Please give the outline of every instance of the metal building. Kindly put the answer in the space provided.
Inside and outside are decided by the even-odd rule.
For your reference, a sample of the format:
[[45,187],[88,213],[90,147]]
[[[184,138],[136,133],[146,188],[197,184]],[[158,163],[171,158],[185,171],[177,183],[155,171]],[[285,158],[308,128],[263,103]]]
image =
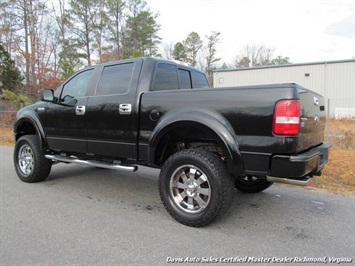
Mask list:
[[331,117],[340,118],[355,118],[355,60],[343,60],[341,61],[334,61],[310,63],[272,66],[220,70],[216,70],[213,75],[214,87],[224,87],[269,84],[286,83],[296,83],[304,87],[312,90],[324,96],[327,104],[327,109]]

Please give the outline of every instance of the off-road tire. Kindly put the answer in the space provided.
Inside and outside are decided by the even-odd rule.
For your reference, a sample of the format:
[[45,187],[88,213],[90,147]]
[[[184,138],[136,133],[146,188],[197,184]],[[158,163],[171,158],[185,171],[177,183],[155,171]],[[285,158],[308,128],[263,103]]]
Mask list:
[[252,176],[240,177],[239,176],[235,178],[235,187],[239,190],[246,193],[257,193],[262,191],[270,187],[273,183],[266,180],[267,179],[261,178],[257,178]]
[[[176,153],[169,158],[164,164],[161,170],[159,180],[159,187],[160,197],[167,211],[174,219],[183,224],[188,226],[199,227],[205,226],[227,211],[233,200],[234,191],[233,178],[229,175],[223,162],[218,156],[210,152],[200,149],[187,149]],[[181,199],[181,203],[176,201],[176,199]],[[191,209],[192,205],[194,209]]]
[[39,140],[36,135],[25,135],[20,138],[16,143],[14,151],[14,164],[16,172],[19,178],[24,182],[30,183],[43,181],[47,178],[51,170],[52,165],[52,161],[45,158],[40,146]]

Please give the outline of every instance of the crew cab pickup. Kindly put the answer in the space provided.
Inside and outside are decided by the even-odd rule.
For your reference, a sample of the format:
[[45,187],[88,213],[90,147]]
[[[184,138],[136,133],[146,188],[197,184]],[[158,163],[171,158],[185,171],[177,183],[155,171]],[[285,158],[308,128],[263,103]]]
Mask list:
[[243,87],[210,88],[206,76],[197,69],[168,60],[152,58],[138,58],[101,64],[83,69],[75,74],[54,91],[47,88],[41,92],[41,101],[25,107],[18,112],[14,130],[15,141],[14,164],[19,178],[25,182],[36,182],[45,180],[50,174],[52,164],[60,162],[81,164],[124,171],[136,171],[139,165],[160,168],[159,191],[162,202],[171,216],[179,222],[189,226],[205,226],[227,210],[233,199],[234,188],[250,193],[263,191],[275,182],[283,182],[293,184],[306,184],[312,176],[319,175],[327,162],[330,144],[323,142],[325,123],[325,109],[323,97],[296,84],[283,84]]

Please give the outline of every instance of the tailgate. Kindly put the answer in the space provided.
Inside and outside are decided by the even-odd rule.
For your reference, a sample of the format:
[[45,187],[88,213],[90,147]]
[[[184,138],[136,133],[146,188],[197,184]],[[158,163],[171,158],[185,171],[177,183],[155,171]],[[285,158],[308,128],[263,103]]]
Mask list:
[[301,117],[299,133],[299,139],[297,147],[297,151],[300,151],[308,149],[318,145],[322,143],[324,139],[324,134],[326,119],[326,115],[324,97],[312,91],[303,88],[298,90],[300,102]]

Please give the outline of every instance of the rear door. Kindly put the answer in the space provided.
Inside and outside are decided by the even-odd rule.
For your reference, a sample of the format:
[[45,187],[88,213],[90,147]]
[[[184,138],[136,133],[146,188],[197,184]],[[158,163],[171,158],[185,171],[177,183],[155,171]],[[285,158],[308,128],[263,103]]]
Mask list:
[[139,75],[142,63],[142,60],[130,60],[103,65],[100,70],[101,74],[93,97],[89,97],[86,113],[87,121],[87,143],[88,153],[98,156],[105,156],[123,158],[136,158],[137,151],[136,146],[138,127],[138,105],[136,102],[136,95]]

